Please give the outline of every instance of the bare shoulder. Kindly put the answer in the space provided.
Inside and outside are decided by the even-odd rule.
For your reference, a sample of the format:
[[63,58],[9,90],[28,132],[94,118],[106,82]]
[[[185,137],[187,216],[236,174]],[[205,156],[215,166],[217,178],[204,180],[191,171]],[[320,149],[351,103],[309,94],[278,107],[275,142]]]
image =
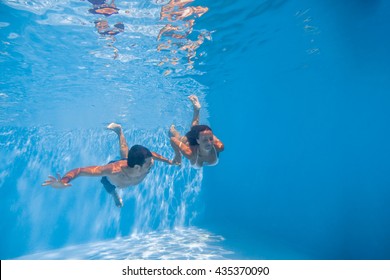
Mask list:
[[112,163],[107,164],[107,167],[110,171],[111,169],[112,174],[119,173],[123,171],[121,170],[128,168],[127,161],[128,160],[119,160]]

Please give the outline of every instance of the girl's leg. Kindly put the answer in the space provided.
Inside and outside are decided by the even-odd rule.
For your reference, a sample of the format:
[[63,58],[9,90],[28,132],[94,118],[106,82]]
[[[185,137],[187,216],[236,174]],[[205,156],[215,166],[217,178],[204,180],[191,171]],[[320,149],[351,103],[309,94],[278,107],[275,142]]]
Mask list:
[[107,128],[113,131],[118,135],[120,148],[120,157],[123,159],[127,158],[128,152],[128,146],[122,130],[121,125],[114,123],[112,123],[108,125]]
[[193,110],[194,108],[192,123],[191,122],[191,127],[197,125],[199,125],[199,114],[201,106],[197,96],[195,95],[190,95],[189,98],[191,101],[193,105]]
[[186,136],[184,136],[180,135],[180,134],[176,129],[174,125],[171,125],[170,129],[169,130],[169,135],[170,137],[174,137],[178,139],[180,141],[185,144],[187,144],[188,141]]
[[179,141],[183,141],[180,139],[187,138],[184,136],[183,138],[180,134],[177,130],[176,130],[174,125],[171,125],[170,129],[169,130],[170,142],[175,154],[173,161],[174,163],[179,164],[181,163],[181,153],[179,147],[171,140],[174,138],[179,139]]

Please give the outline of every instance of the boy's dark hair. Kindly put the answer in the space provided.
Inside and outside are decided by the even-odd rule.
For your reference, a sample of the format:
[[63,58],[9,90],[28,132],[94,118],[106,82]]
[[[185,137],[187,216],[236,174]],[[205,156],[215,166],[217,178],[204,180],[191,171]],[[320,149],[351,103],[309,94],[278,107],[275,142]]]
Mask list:
[[133,166],[138,165],[142,166],[147,158],[152,157],[152,152],[151,154],[150,150],[143,146],[139,145],[135,145],[131,147],[128,153],[127,161],[127,165],[130,167],[135,167]]
[[190,131],[184,136],[186,136],[188,141],[191,146],[199,145],[196,140],[200,138],[199,137],[200,132],[208,130],[211,131],[213,130],[208,126],[206,125],[195,125],[193,126],[192,126]]

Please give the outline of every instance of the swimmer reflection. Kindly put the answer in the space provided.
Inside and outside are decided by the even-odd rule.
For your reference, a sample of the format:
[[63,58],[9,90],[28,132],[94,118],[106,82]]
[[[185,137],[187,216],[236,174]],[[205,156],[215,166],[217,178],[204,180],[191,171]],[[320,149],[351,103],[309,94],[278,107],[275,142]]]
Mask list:
[[[174,56],[171,58],[165,57],[158,64],[160,67],[168,62],[174,66],[178,64],[179,60],[176,54],[184,52],[187,59],[187,69],[192,69],[194,61],[192,60],[196,58],[196,51],[203,43],[205,38],[209,40],[211,39],[210,33],[203,31],[198,35],[196,40],[190,40],[189,35],[193,32],[193,28],[195,24],[195,18],[199,18],[208,11],[208,7],[196,6],[185,6],[195,1],[193,0],[172,0],[164,6],[162,6],[160,14],[160,20],[167,20],[171,22],[177,22],[175,23],[167,23],[160,31],[157,37],[157,41],[163,41],[163,37],[170,37],[167,41],[160,43],[157,47],[157,51],[168,51]],[[172,69],[164,70],[164,75],[172,74]]]
[[115,0],[112,0],[109,5],[106,0],[89,0],[87,1],[94,5],[92,9],[89,9],[89,12],[93,14],[98,14],[106,16],[110,16],[114,14],[118,14],[119,10],[116,6],[115,4]]
[[[95,27],[98,33],[103,36],[107,36],[107,39],[112,41],[106,45],[113,49],[113,53],[114,53],[113,57],[114,59],[118,58],[118,50],[113,44],[116,40],[114,36],[120,33],[124,32],[125,27],[122,22],[117,22],[111,27],[108,21],[104,19],[98,19],[94,21]],[[95,14],[102,15],[106,17],[119,13],[119,9],[115,6],[115,0],[113,0],[109,3],[105,0],[88,0],[92,5],[93,3],[93,8],[88,10],[90,13]]]

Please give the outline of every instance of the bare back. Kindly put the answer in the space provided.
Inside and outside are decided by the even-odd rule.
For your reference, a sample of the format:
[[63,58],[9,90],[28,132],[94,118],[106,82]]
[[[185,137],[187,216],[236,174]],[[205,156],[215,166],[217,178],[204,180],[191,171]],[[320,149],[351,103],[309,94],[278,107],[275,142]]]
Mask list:
[[137,172],[134,172],[134,168],[130,168],[127,164],[126,160],[122,160],[117,162],[112,163],[114,166],[112,174],[108,175],[107,176],[110,182],[116,186],[120,188],[124,188],[137,185],[142,182],[147,175],[149,173],[141,174],[134,174]]

